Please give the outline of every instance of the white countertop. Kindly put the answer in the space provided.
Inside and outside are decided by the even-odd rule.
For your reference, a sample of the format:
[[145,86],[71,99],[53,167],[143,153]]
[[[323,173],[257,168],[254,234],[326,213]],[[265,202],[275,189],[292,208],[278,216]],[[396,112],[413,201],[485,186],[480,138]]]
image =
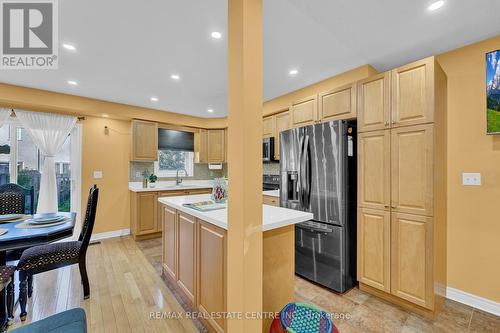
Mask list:
[[[210,200],[210,194],[201,194],[199,195],[180,196],[159,198],[159,202],[180,211],[193,216],[227,230],[228,223],[227,220],[227,209],[214,210],[207,212],[203,212],[183,206],[184,204]],[[263,223],[262,230],[267,231],[307,221],[313,218],[313,214],[305,212],[267,205],[263,205]]]
[[180,185],[176,185],[174,181],[160,181],[155,183],[155,187],[150,187],[150,183],[148,181],[148,188],[142,188],[142,182],[129,182],[129,190],[135,192],[143,192],[179,190],[193,189],[197,189],[212,188],[213,180],[188,180],[184,179]]
[[280,195],[280,190],[266,190],[268,191],[263,191],[263,195],[267,196],[278,197],[279,199]]

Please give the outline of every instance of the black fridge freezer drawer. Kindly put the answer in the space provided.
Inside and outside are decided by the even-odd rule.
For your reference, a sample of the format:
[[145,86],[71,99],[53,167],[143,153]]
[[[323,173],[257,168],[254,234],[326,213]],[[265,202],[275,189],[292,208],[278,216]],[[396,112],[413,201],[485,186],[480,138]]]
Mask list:
[[344,239],[343,235],[344,231],[344,227],[314,222],[306,222],[296,225],[295,231],[295,272],[299,275],[338,292],[342,292],[346,291],[344,279],[344,268],[345,262],[343,250],[344,246]]

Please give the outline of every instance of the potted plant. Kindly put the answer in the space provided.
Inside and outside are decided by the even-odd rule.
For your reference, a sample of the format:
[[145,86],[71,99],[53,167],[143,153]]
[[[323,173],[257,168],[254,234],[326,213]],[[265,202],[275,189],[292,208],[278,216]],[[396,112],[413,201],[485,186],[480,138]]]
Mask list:
[[152,173],[149,177],[150,187],[153,188],[155,187],[155,184],[158,178],[157,176]]
[[143,178],[142,181],[142,186],[143,188],[147,188],[148,186],[148,181],[149,175],[150,175],[148,170],[144,170],[142,173]]

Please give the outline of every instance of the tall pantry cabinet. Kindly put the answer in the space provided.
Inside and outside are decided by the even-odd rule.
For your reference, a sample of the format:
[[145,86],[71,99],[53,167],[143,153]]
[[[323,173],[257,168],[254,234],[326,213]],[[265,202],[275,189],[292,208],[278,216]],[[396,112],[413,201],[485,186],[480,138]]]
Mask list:
[[357,92],[358,100],[358,265],[357,271],[360,288],[425,315],[433,316],[442,304],[446,282],[446,77],[435,58],[431,57],[358,82]]

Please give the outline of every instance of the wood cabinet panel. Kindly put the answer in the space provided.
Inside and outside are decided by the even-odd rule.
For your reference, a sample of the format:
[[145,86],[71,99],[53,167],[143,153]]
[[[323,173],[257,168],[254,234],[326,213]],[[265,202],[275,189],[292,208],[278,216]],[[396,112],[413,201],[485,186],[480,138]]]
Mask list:
[[274,137],[275,135],[275,117],[273,116],[263,117],[263,136],[264,138],[269,137]]
[[390,90],[391,90],[390,80],[391,72],[386,72],[366,79],[358,82],[358,119],[357,124],[358,128],[358,132],[364,132],[389,128],[391,120]]
[[421,215],[432,216],[433,212],[433,178],[434,162],[433,149],[434,125],[430,124],[392,129],[391,152],[392,187],[391,200],[391,207],[394,211],[412,214]]
[[413,125],[434,122],[434,58],[428,58],[396,69],[392,71],[392,126],[395,127]]
[[386,211],[361,208],[358,211],[358,217],[357,266],[358,281],[387,292],[391,292],[390,285],[390,245],[391,247],[390,239],[391,221],[390,212]]
[[322,121],[329,121],[334,120],[356,118],[356,84],[350,84],[345,86],[344,86],[319,94],[319,119]]
[[[225,293],[226,287],[226,231],[222,229],[209,224],[201,220],[198,220],[199,249],[198,252],[199,259],[198,286],[198,309],[202,312],[209,314],[212,313],[225,311],[226,307],[226,297]],[[222,318],[210,318],[206,321],[213,327],[216,332],[225,332],[226,320]]]
[[275,136],[276,134],[275,143],[275,160],[279,160],[280,158],[280,133],[291,128],[290,113],[291,112],[287,111],[275,115]]
[[208,130],[208,137],[207,160],[208,163],[221,163],[225,161],[225,136],[226,138],[225,131],[222,129],[218,130]]
[[157,160],[158,144],[158,124],[153,122],[144,121],[138,120],[132,120],[131,125],[131,133],[132,143],[131,160],[136,161],[153,161]]
[[199,129],[198,133],[195,133],[195,156],[196,162],[201,163],[208,163],[208,131],[205,129]]
[[390,143],[391,137],[390,130],[382,130],[380,131],[368,132],[358,134],[358,206],[363,207],[377,209],[381,210],[390,208],[391,174],[391,162]]
[[433,298],[432,267],[432,218],[407,214],[397,213],[393,213],[391,227],[391,268],[392,272],[391,281],[391,291],[394,295],[421,306],[431,309],[434,307]]
[[279,207],[280,205],[280,198],[277,197],[264,195],[263,198],[263,204]]
[[292,124],[293,127],[300,127],[308,125],[315,123],[318,118],[317,101],[317,94],[309,97],[302,99],[292,104],[290,108]]
[[164,273],[174,281],[178,280],[177,279],[177,235],[176,237],[177,229],[177,211],[167,206],[163,206],[163,232],[162,236],[163,246],[163,255],[162,260]]
[[178,228],[177,226],[178,233],[178,248],[177,283],[187,299],[191,302],[191,307],[196,304],[195,298],[196,292],[196,219],[192,216],[182,213],[178,213]]
[[157,192],[147,192],[143,193],[137,193],[137,217],[136,234],[138,235],[145,234],[157,231]]

